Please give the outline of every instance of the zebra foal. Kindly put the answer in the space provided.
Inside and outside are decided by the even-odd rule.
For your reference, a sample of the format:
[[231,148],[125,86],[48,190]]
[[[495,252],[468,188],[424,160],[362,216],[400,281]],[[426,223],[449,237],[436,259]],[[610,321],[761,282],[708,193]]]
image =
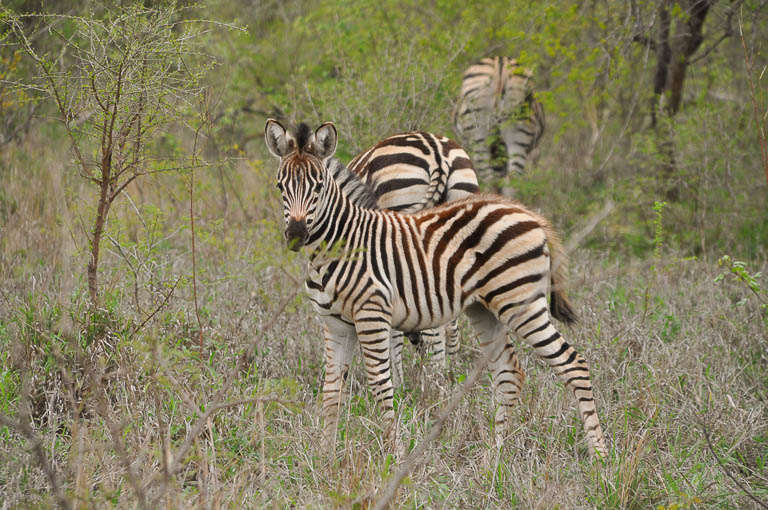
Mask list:
[[[489,359],[497,403],[496,419],[497,442],[501,443],[511,417],[511,408],[518,402],[520,384],[512,345],[506,341],[508,329],[527,342],[553,369],[564,385],[574,391],[590,451],[600,456],[607,452],[595,405],[587,363],[553,326],[549,315],[572,322],[576,318],[561,287],[565,279],[564,254],[555,233],[544,218],[500,197],[478,195],[412,214],[362,208],[351,202],[323,163],[336,152],[337,134],[332,122],[321,125],[313,134],[305,124],[293,136],[279,122],[269,119],[265,127],[265,139],[270,152],[280,159],[276,180],[282,196],[288,246],[295,251],[306,245],[309,253],[309,276],[306,289],[324,326],[326,371],[323,389],[324,441],[331,446],[335,441],[338,415],[346,376],[358,341],[362,351],[368,384],[383,411],[388,435],[395,434],[389,339],[391,329],[414,331],[435,327],[454,319],[463,311],[469,318]],[[547,303],[547,294],[551,294],[551,313]]]

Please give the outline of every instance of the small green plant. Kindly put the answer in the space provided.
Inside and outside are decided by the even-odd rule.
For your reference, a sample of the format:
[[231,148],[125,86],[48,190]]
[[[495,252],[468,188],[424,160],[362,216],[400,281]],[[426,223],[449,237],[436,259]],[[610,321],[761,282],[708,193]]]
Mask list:
[[[654,216],[652,223],[654,231],[653,248],[653,262],[650,267],[651,279],[654,279],[658,272],[657,265],[660,259],[661,249],[663,245],[664,230],[663,229],[663,211],[668,202],[655,201],[653,206]],[[650,280],[646,286],[644,299],[643,314],[643,320],[646,318],[648,304],[650,297]]]
[[679,500],[668,505],[661,505],[657,506],[657,510],[682,510],[692,508],[701,503],[701,499],[695,496],[690,495],[684,492],[678,492],[677,496]]
[[[661,248],[663,244],[663,210],[668,204],[664,201],[660,202],[655,200],[653,208],[655,216],[652,223],[654,228],[654,249],[653,254],[654,260],[659,260]],[[651,270],[655,270],[655,265],[653,265]]]
[[[726,270],[720,273],[714,280],[715,283],[722,281],[729,274],[738,281],[746,285],[760,302],[760,309],[762,313],[764,322],[768,322],[768,289],[763,288],[759,280],[762,275],[760,271],[754,274],[750,273],[745,262],[733,260],[729,255],[723,255],[718,261],[718,266]],[[736,304],[736,306],[742,306],[748,302],[747,298],[742,298]]]

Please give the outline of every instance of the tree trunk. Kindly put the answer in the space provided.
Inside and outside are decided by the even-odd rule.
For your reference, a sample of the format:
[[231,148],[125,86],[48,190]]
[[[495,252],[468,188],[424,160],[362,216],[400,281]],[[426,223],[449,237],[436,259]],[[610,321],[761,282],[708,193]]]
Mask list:
[[91,238],[91,257],[87,266],[87,273],[89,292],[91,303],[94,307],[98,305],[98,289],[97,282],[100,248],[100,244],[110,206],[114,197],[110,190],[113,184],[112,165],[112,129],[105,118],[102,139],[101,178],[98,182],[100,187],[100,193],[97,211]]
[[[675,179],[676,167],[674,136],[674,126],[672,120],[681,108],[686,74],[690,59],[703,41],[703,25],[713,0],[687,0],[683,1],[661,0],[659,7],[659,32],[656,47],[657,64],[654,79],[654,94],[652,102],[652,125],[656,131],[657,147],[661,160],[659,167],[661,185],[668,201],[678,201],[680,194],[680,183]],[[683,13],[676,18],[674,35],[672,35],[670,8],[674,3],[681,6]],[[659,114],[667,117],[659,122]]]
[[657,59],[656,70],[654,78],[654,92],[652,100],[651,114],[652,118],[652,126],[655,128],[657,124],[658,104],[664,93],[667,81],[667,71],[670,60],[670,51],[669,37],[670,29],[669,0],[662,0],[659,10],[659,37],[656,46],[656,55]]
[[674,40],[669,44],[671,49],[665,86],[668,96],[665,106],[669,114],[673,116],[679,111],[682,100],[682,92],[689,59],[702,43],[703,39],[702,32],[703,24],[709,9],[711,0],[689,0],[686,11],[687,19],[678,21],[676,28]]
[[96,217],[94,223],[91,239],[91,256],[87,266],[87,274],[89,293],[92,307],[98,305],[98,294],[97,279],[99,259],[100,245],[109,208],[109,179],[103,179],[100,183],[100,194]]

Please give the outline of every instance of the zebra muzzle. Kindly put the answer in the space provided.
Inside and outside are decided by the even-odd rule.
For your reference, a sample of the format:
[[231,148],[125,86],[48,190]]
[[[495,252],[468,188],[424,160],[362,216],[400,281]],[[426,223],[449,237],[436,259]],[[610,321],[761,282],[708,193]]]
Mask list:
[[285,236],[289,247],[292,251],[297,251],[304,246],[308,236],[308,232],[306,222],[304,219],[298,221],[291,219],[289,222],[285,232]]

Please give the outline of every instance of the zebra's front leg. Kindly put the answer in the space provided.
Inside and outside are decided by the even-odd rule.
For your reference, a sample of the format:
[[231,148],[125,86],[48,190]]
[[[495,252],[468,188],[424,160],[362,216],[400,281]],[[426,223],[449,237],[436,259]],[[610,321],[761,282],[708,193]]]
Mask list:
[[338,423],[340,408],[347,390],[346,380],[352,357],[355,351],[356,337],[355,327],[331,316],[321,317],[324,325],[325,346],[325,375],[323,389],[323,437],[324,447],[331,452],[335,451]]
[[400,457],[401,453],[395,419],[393,401],[394,394],[392,378],[390,351],[391,314],[380,302],[371,302],[362,306],[355,316],[355,326],[358,339],[360,343],[366,370],[368,384],[383,414],[383,425],[386,439],[389,444],[394,443],[395,451]]

